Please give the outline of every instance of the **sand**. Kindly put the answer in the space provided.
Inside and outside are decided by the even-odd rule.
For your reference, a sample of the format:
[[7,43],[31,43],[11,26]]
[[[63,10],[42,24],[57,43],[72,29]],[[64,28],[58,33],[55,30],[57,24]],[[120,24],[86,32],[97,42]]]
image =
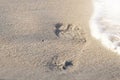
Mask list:
[[120,56],[103,47],[101,43],[95,39],[91,37],[89,26],[89,20],[91,16],[93,10],[91,2],[91,0],[0,0],[0,80],[119,80],[120,78]]

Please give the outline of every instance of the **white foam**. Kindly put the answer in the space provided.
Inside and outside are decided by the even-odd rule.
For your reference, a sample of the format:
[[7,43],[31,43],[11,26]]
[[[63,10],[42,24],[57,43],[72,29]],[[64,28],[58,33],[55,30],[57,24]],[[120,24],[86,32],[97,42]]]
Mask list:
[[100,40],[103,45],[109,49],[120,54],[120,0],[93,0],[93,7],[94,9],[93,14],[91,18],[90,23],[91,35],[97,39]]

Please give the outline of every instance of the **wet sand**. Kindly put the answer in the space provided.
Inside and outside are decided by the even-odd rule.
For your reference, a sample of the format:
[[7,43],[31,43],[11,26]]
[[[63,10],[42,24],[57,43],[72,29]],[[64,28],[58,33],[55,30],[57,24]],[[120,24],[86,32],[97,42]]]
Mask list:
[[3,80],[119,80],[120,78],[120,60],[119,55],[108,50],[103,47],[100,42],[91,37],[91,36],[88,23],[92,13],[92,7],[91,0],[58,0],[19,0],[21,1],[15,0],[0,0],[0,79]]

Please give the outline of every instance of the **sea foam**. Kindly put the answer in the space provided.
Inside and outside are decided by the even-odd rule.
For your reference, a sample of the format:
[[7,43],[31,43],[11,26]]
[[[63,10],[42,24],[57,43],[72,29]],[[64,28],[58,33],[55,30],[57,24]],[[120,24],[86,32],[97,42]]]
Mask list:
[[107,48],[119,54],[120,54],[120,0],[93,0],[93,13],[89,23],[90,25],[91,35],[97,39],[100,40],[103,45]]

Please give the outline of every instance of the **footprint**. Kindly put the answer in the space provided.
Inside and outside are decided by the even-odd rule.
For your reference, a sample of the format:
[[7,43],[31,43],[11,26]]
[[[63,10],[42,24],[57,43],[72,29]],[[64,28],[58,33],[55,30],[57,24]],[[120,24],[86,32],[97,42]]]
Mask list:
[[73,66],[73,61],[72,60],[60,61],[59,57],[57,56],[53,56],[49,62],[47,64],[48,68],[53,71],[53,70],[60,71],[67,70]]
[[72,40],[84,43],[86,42],[85,34],[83,30],[80,26],[81,25],[67,24],[59,23],[55,25],[55,29],[56,27],[55,32],[56,36],[63,39],[68,40]]

